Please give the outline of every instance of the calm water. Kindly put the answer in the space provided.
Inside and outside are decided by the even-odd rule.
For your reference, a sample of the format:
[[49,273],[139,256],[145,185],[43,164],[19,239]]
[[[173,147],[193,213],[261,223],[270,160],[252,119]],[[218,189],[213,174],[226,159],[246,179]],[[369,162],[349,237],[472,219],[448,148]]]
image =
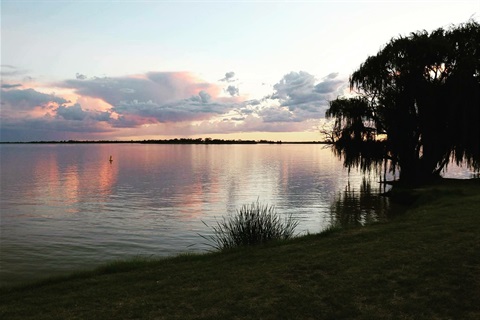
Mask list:
[[[1,232],[0,237],[0,285],[9,285],[75,270],[93,267],[107,261],[135,256],[163,256],[192,251],[203,251],[209,248],[199,234],[208,235],[210,231],[203,222],[211,225],[223,216],[233,213],[243,205],[258,200],[276,206],[277,212],[283,215],[291,214],[301,221],[297,229],[297,233],[318,232],[334,222],[362,224],[385,218],[385,213],[388,209],[388,199],[371,194],[369,189],[378,187],[375,177],[372,184],[366,184],[358,173],[348,173],[329,150],[320,145],[179,145],[103,144],[71,145],[54,144],[50,145],[0,145],[1,180],[0,185]],[[465,170],[456,170],[451,175],[466,177]],[[112,164],[108,160],[110,155],[114,158]]]

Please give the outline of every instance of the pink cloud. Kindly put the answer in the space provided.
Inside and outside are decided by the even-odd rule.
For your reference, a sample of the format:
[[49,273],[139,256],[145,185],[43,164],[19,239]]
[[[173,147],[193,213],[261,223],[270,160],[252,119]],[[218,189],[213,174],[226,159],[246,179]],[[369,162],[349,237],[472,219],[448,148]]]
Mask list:
[[[24,140],[36,140],[43,136],[46,140],[58,136],[62,138],[94,137],[123,136],[122,132],[133,132],[164,135],[186,136],[193,135],[250,132],[299,132],[310,131],[324,114],[329,99],[334,98],[341,93],[347,81],[333,73],[318,81],[311,75],[306,72],[292,72],[284,76],[273,88],[272,94],[259,100],[247,100],[239,94],[239,90],[233,80],[208,83],[187,72],[148,72],[148,73],[118,77],[87,78],[83,76],[53,84],[52,91],[56,90],[60,95],[42,93],[38,90],[50,90],[48,84],[40,84],[35,88],[25,89],[17,85],[8,85],[2,89],[1,129],[2,139],[15,140],[15,135]],[[225,89],[226,85],[230,86],[230,90]]]

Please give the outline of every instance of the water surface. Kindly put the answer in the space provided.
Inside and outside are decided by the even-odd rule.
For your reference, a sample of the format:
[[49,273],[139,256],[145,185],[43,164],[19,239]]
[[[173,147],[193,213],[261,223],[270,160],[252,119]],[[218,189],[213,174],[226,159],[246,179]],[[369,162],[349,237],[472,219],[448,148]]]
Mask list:
[[[372,178],[367,190],[362,174],[354,172],[348,174],[340,161],[321,145],[177,145],[126,144],[30,144],[26,145],[0,145],[1,178],[0,185],[1,232],[0,237],[1,285],[9,285],[84,268],[91,268],[104,262],[136,256],[165,256],[190,251],[203,251],[209,248],[199,234],[207,235],[212,231],[203,224],[211,225],[224,216],[233,213],[243,205],[258,200],[275,206],[281,215],[291,215],[300,220],[297,233],[315,233],[336,222],[362,224],[386,218],[388,199],[378,197],[378,179]],[[368,192],[373,197],[364,209],[359,202],[342,202],[341,199],[355,199],[355,194],[364,195]],[[354,215],[349,214],[351,204],[358,209]]]

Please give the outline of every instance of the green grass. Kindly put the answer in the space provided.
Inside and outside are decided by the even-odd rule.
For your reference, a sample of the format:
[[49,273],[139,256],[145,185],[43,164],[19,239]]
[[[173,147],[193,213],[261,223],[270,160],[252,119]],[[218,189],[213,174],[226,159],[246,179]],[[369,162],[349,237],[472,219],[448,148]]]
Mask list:
[[327,232],[253,247],[247,247],[200,255],[184,255],[173,258],[153,261],[118,262],[93,271],[21,287],[0,290],[0,319],[480,319],[480,181],[452,181],[446,180],[439,183],[411,191],[416,196],[408,211],[388,223],[376,224],[361,228],[333,229]]
[[213,231],[213,236],[201,236],[207,240],[212,247],[218,250],[223,250],[243,246],[249,246],[263,244],[271,241],[280,240],[286,240],[293,237],[295,229],[299,222],[291,216],[282,219],[277,213],[274,206],[270,206],[267,204],[261,204],[258,200],[248,205],[243,205],[240,210],[237,210],[235,214],[224,218],[213,226],[209,226]]

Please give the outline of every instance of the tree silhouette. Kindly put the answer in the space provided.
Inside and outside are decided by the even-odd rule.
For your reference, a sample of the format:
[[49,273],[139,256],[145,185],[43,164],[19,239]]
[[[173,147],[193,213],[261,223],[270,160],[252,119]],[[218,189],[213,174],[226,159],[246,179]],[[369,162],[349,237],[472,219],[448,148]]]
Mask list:
[[458,164],[463,163],[477,172],[480,168],[479,138],[480,133],[480,24],[475,21],[471,21],[446,30],[441,28],[429,33],[425,31],[412,33],[406,37],[393,38],[377,55],[368,58],[350,77],[350,89],[356,89],[357,95],[353,98],[341,98],[331,101],[325,116],[335,119],[332,135],[334,138],[333,151],[344,160],[345,166],[349,168],[356,167],[364,171],[381,170],[400,171],[400,180],[409,183],[421,183],[439,176],[442,170],[453,160]]

